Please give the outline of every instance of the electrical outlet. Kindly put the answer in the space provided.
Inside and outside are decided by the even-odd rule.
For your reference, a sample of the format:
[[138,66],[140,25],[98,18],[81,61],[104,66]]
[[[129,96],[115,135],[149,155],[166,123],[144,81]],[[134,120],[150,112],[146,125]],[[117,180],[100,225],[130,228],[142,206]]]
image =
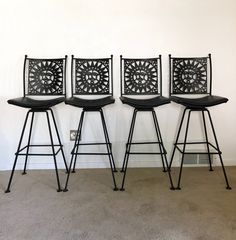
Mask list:
[[70,141],[75,141],[76,136],[77,134],[77,130],[70,130]]

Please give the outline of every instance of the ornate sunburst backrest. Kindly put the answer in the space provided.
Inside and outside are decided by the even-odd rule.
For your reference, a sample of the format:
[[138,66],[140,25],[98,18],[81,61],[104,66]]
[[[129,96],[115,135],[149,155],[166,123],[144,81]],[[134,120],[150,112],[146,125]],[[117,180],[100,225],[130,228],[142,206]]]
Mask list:
[[112,75],[113,61],[113,57],[111,54],[111,58],[93,59],[89,59],[75,58],[72,55],[72,70],[71,74],[72,78],[72,95],[113,95],[113,82]]
[[65,58],[53,59],[41,59],[29,58],[25,55],[24,70],[24,96],[27,95],[39,96],[46,95],[65,95],[66,91],[65,87],[66,65],[67,55]]
[[169,55],[170,69],[170,95],[189,94],[195,94],[200,95],[198,94],[211,95],[211,77],[212,73],[211,66],[211,57],[210,53],[208,57],[188,58],[174,58]]
[[121,85],[121,95],[154,95],[161,94],[161,80],[162,76],[161,67],[161,55],[157,58],[136,59],[124,58],[120,55]]

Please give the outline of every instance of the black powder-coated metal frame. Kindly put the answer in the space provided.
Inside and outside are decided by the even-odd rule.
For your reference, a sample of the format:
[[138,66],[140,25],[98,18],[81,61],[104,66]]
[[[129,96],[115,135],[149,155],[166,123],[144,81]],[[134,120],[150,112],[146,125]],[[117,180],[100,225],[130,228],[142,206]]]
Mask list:
[[[59,177],[57,165],[56,155],[60,152],[62,153],[63,160],[66,168],[66,172],[68,172],[68,169],[63,149],[63,146],[61,142],[58,130],[53,112],[51,108],[43,110],[34,110],[32,109],[27,112],[23,127],[18,146],[17,150],[15,154],[15,158],[13,166],[8,184],[7,188],[5,192],[7,193],[10,192],[10,189],[15,169],[17,162],[19,156],[25,156],[24,171],[23,169],[22,175],[25,175],[27,166],[28,158],[30,156],[53,156],[54,163],[58,188],[57,191],[59,192],[61,191],[61,187]],[[46,115],[51,144],[39,145],[30,144],[31,140],[32,132],[34,117],[35,113],[39,113],[37,112],[42,112],[46,113]],[[31,153],[29,149],[33,147],[51,147],[52,149],[52,153]],[[23,147],[21,147],[23,138],[25,133],[26,126],[29,119],[29,115],[31,112],[31,117],[29,133],[27,143],[28,144]],[[49,113],[51,113],[52,122],[54,126],[56,132],[58,143],[59,144],[54,144],[54,143],[51,124],[49,116]],[[58,147],[58,150],[55,149],[55,147]],[[26,152],[23,151],[26,150]]]
[[[71,64],[71,87],[72,97],[78,95],[106,95],[113,96],[113,56],[112,54],[110,58],[77,58],[72,55]],[[88,82],[92,78],[90,75],[90,79],[84,79],[83,73],[84,74],[88,76],[90,74],[94,74],[94,77],[101,77],[102,74],[104,79],[100,78],[95,85],[94,81],[90,81],[90,85]],[[77,91],[79,90],[75,86],[79,85],[83,87],[83,81],[85,82],[86,80],[86,86],[85,90]],[[101,87],[104,86],[104,80],[106,80],[108,86],[105,90]],[[100,91],[97,89],[101,89]]]
[[[22,175],[25,175],[27,166],[28,158],[30,156],[53,156],[55,168],[57,183],[58,187],[57,191],[59,192],[63,189],[61,189],[57,165],[56,156],[61,151],[66,170],[68,173],[68,169],[63,149],[63,146],[61,142],[53,111],[51,108],[38,108],[36,109],[32,108],[27,112],[16,153],[15,154],[15,158],[13,166],[7,188],[4,193],[10,192],[10,189],[17,162],[19,156],[25,156],[24,171],[23,169]],[[39,96],[65,96],[66,90],[66,73],[67,55],[65,58],[51,59],[43,59],[29,58],[25,55],[23,70],[23,96],[25,97],[29,95],[32,96],[36,95]],[[33,94],[28,92],[29,89],[28,84],[30,77],[33,78],[30,72],[29,65],[31,61],[33,62],[40,63],[39,67],[47,65],[46,67],[49,68],[49,66],[55,67],[54,61],[58,62],[62,64],[62,67],[59,78],[60,76],[62,86],[61,91],[55,93],[51,93],[47,92]],[[46,115],[51,144],[43,144],[45,145],[39,144],[41,145],[30,144],[35,113],[40,113],[38,112],[42,112],[46,113]],[[52,153],[31,153],[29,149],[33,147],[52,147]],[[30,124],[29,134],[28,136],[27,145],[21,148],[21,146],[30,113],[32,114]],[[54,144],[51,124],[49,116],[49,113],[51,113],[52,122],[54,126],[58,141],[58,144]],[[46,73],[42,73],[43,77],[41,78],[50,78],[52,73],[50,71],[49,75],[47,76],[47,70],[43,69]],[[40,71],[34,75],[40,80]],[[55,147],[59,147],[56,152]],[[53,79],[56,77],[54,75]],[[26,150],[26,152],[23,151]]]
[[[131,123],[130,129],[126,146],[125,154],[122,166],[121,172],[123,172],[123,176],[122,183],[120,190],[123,191],[125,190],[124,186],[125,182],[128,164],[130,154],[131,155],[161,155],[161,157],[163,168],[163,172],[168,172],[168,174],[171,186],[170,189],[173,190],[175,189],[173,185],[173,183],[170,171],[169,172],[167,158],[166,156],[167,152],[164,146],[162,138],[161,133],[156,114],[155,110],[153,108],[149,109],[139,109],[135,108],[133,112],[133,115]],[[158,141],[146,142],[132,142],[134,129],[135,126],[136,116],[138,112],[142,112],[144,111],[151,112],[152,114],[153,119],[156,133]],[[159,152],[131,152],[131,146],[134,145],[140,145],[142,144],[151,144],[156,145],[156,143],[159,147]]]
[[[212,66],[211,53],[210,55],[209,53],[207,57],[190,57],[186,58],[178,57],[172,57],[170,53],[169,56],[169,77],[170,75],[169,82],[169,96],[176,95],[174,96],[185,95],[211,95],[212,93]],[[179,80],[181,86],[182,83],[182,87],[186,87],[183,85],[190,86],[194,86],[195,81],[196,82],[198,83],[202,81],[206,83],[206,88],[204,92],[198,91],[195,88],[193,92],[187,91],[180,91],[177,93],[175,93],[173,85],[176,80]],[[195,72],[195,78],[193,82],[189,82],[185,80],[189,80],[184,78],[185,82],[182,80],[184,79],[178,79],[182,76],[174,77],[177,69],[181,69],[181,66],[183,68],[186,73],[190,75],[189,77],[191,78],[191,72]],[[180,63],[178,67],[174,66],[174,62],[178,62]]]
[[[162,95],[162,69],[161,56],[160,54],[158,58],[123,58],[121,54],[120,57],[120,79],[121,77],[120,86],[120,96],[127,95]],[[134,84],[136,85],[136,91],[127,91],[127,82],[131,82],[134,80],[127,77],[132,70],[136,73],[136,77],[138,75],[135,68],[138,68],[139,71],[142,70],[144,71],[146,76],[148,76],[147,86],[150,90],[150,85],[154,86],[153,91],[143,91],[145,92],[140,91],[138,92],[137,90],[140,89],[146,85],[141,83],[140,84]]]
[[[116,191],[118,190],[114,174],[117,170],[115,164],[112,151],[112,145],[110,141],[103,112],[102,107],[88,108],[84,107],[81,114],[79,122],[76,136],[73,148],[71,152],[71,159],[70,163],[67,177],[64,190],[62,191],[67,192],[68,190],[68,183],[71,172],[75,174],[75,170],[77,158],[78,155],[107,155],[109,160],[114,187],[113,190]],[[97,142],[85,143],[81,143],[82,125],[83,127],[84,116],[86,112],[96,112],[100,113],[101,121],[105,139],[105,142]],[[108,95],[113,96],[113,55],[109,58],[96,59],[96,58],[89,59],[79,58],[75,58],[72,54],[71,71],[71,86],[72,96],[77,95],[74,91],[74,86],[76,79],[76,74],[74,69],[74,65],[75,65],[77,60],[79,61],[83,60],[85,62],[95,61],[98,62],[101,60],[107,60],[109,63],[109,70],[110,68],[109,75],[109,93],[98,93],[101,95]],[[105,145],[107,149],[107,152],[79,152],[79,146],[84,146],[87,145]],[[94,93],[84,93],[80,95],[99,95]],[[72,167],[73,164],[73,169]]]
[[[50,58],[45,59],[35,58],[30,58],[25,54],[24,66],[23,77],[23,91],[24,97],[27,96],[66,96],[66,73],[67,59],[67,55],[63,58],[54,58],[56,59]],[[48,88],[48,92],[44,91]],[[48,83],[44,85],[45,81]],[[34,84],[31,83],[33,80]]]
[[[120,190],[120,191],[124,191],[125,190],[124,186],[127,172],[129,157],[131,155],[161,155],[161,157],[163,168],[163,172],[168,172],[171,187],[170,188],[171,190],[175,190],[172,179],[171,174],[168,167],[168,163],[166,155],[167,155],[167,152],[164,146],[159,125],[155,110],[151,107],[152,108],[134,108],[133,114],[130,127],[128,138],[126,145],[125,153],[123,162],[122,167],[120,171],[123,172],[123,176],[122,183]],[[152,114],[155,129],[157,137],[157,141],[147,142],[132,142],[136,118],[138,112],[151,112]],[[157,85],[158,92],[156,95],[162,96],[162,71],[161,56],[160,54],[158,58],[133,59],[129,59],[129,60],[140,61],[144,61],[153,60],[157,61],[157,84],[159,79],[159,88]],[[159,147],[159,152],[131,152],[131,146],[134,145],[142,145],[144,144],[151,144],[156,145],[156,143]],[[120,80],[121,86],[121,96],[125,95],[123,91],[123,80],[124,76],[123,61],[124,59],[121,54],[120,59],[120,70],[121,82]],[[146,94],[142,94],[145,95],[151,95],[148,93]],[[159,71],[159,75],[158,77],[158,73]],[[127,94],[130,95],[132,94]]]
[[[178,179],[176,190],[181,190],[180,184],[181,182],[183,164],[185,159],[185,155],[192,154],[207,154],[209,163],[209,171],[213,171],[211,159],[211,155],[218,155],[220,160],[226,184],[226,189],[230,190],[231,188],[229,184],[227,176],[222,157],[222,153],[219,146],[214,127],[210,112],[206,107],[197,108],[185,107],[181,119],[177,134],[176,139],[174,143],[174,148],[171,157],[170,163],[168,167],[171,172],[171,168],[176,150],[176,149],[182,154]],[[190,117],[192,112],[201,112],[203,123],[204,129],[205,141],[199,141],[191,142],[187,141],[189,127]],[[196,145],[202,144],[207,146],[207,152],[199,151],[186,151],[187,144]],[[211,54],[209,54],[207,58],[208,58],[209,64],[208,63],[210,77],[208,77],[209,85],[208,95],[211,95],[212,89],[212,69]],[[207,113],[209,121],[214,138],[215,144],[213,144],[209,141],[206,120],[205,113]],[[169,54],[169,60],[170,82],[170,96],[177,95],[182,95],[180,94],[174,94],[171,90],[171,84],[173,71],[172,66],[172,59],[174,59]],[[184,134],[184,141],[179,143],[179,138],[185,117],[188,111],[186,127]],[[179,59],[197,59],[195,58],[176,58]],[[179,144],[183,146],[181,150]],[[212,147],[213,151],[209,149]],[[201,95],[198,92],[197,94]],[[197,58],[200,59],[202,58]]]
[[[113,156],[112,149],[112,145],[109,139],[108,133],[102,108],[100,109],[91,109],[93,110],[83,109],[83,110],[81,114],[79,122],[76,136],[73,148],[71,152],[71,159],[67,176],[65,187],[63,191],[65,192],[68,191],[68,183],[70,175],[71,172],[75,174],[75,170],[77,158],[78,155],[106,155],[108,156],[111,170],[112,178],[114,186],[113,190],[116,191],[118,190],[115,179],[114,172],[117,172]],[[105,139],[105,142],[97,142],[85,143],[81,143],[82,125],[83,127],[84,116],[86,112],[96,112],[100,113],[101,120]],[[105,145],[107,149],[107,152],[79,152],[79,146],[84,146],[87,145]],[[73,164],[73,169],[72,167]]]

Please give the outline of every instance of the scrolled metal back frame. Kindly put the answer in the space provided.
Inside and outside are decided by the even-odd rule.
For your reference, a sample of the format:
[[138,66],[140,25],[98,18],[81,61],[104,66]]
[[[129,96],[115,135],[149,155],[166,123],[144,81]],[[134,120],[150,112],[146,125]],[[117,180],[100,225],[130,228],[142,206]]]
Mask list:
[[[123,58],[122,54],[121,56],[120,54],[120,92],[121,96],[126,95],[157,95],[162,96],[162,64],[161,55],[158,56],[160,57],[152,58]],[[142,61],[156,60],[157,64],[156,70],[157,76],[156,85],[157,83],[157,91],[152,93],[125,93],[124,88],[125,80],[125,76],[124,62],[125,60]]]
[[[26,96],[66,96],[66,76],[67,60],[67,56],[66,54],[64,58],[28,58],[28,56],[26,54],[25,56],[23,70],[23,94],[24,98]],[[59,61],[59,60],[63,61],[63,65],[62,70],[63,68],[62,77],[62,93],[55,93],[57,94],[49,93],[41,93],[37,94],[29,93],[29,86],[27,86],[25,85],[27,84],[29,85],[29,66],[28,67],[27,64],[28,61],[28,65],[30,61],[37,61],[41,62],[46,61],[51,61],[51,62],[55,61]],[[28,79],[25,78],[27,77]]]
[[[170,53],[169,55],[169,96],[178,95],[212,95],[212,66],[211,55],[209,52],[208,56],[204,57],[172,57]],[[179,60],[197,60],[206,59],[206,65],[207,69],[206,74],[206,93],[193,92],[191,93],[174,93],[173,90],[173,79],[174,73],[173,60],[176,60],[174,59]],[[209,72],[208,74],[208,70],[209,68]]]
[[[71,62],[71,91],[72,97],[78,95],[102,95],[113,96],[113,55],[110,56],[110,58],[77,58],[72,55]],[[107,60],[109,64],[108,69],[108,91],[110,92],[106,93],[100,92],[101,93],[91,92],[93,93],[88,92],[76,93],[75,89],[76,81],[76,61],[84,61],[88,63],[89,62],[94,62],[105,61],[103,60]]]

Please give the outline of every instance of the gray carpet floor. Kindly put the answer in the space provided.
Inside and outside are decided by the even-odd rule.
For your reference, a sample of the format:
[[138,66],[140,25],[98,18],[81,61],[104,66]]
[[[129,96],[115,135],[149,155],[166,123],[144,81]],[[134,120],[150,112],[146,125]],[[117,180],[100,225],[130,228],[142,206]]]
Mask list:
[[[0,239],[9,240],[47,239],[52,240],[144,240],[232,240],[236,239],[236,167],[228,167],[227,170],[232,190],[226,190],[221,168],[215,168],[215,172],[210,172],[205,168],[184,168],[183,172],[182,191],[170,191],[167,175],[158,168],[129,169],[125,192],[113,191],[109,169],[96,169],[80,170],[73,174],[70,180],[68,192],[56,192],[55,174],[52,170],[42,171],[28,171],[27,175],[22,176],[18,170],[14,177],[11,192],[5,195],[4,190],[11,172],[0,172]],[[118,185],[120,185],[122,173],[116,173]],[[65,179],[65,173],[60,171],[61,181],[64,185]],[[173,177],[176,184],[177,169],[173,169]]]

